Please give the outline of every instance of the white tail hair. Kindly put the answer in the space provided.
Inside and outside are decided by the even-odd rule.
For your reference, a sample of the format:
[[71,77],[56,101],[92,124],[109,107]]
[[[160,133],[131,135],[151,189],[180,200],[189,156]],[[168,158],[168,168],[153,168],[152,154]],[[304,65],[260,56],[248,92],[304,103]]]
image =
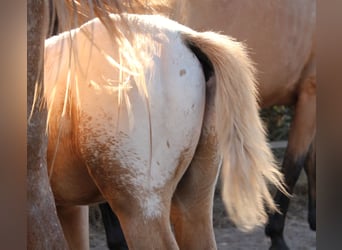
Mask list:
[[279,189],[286,193],[283,182],[283,178],[275,163],[272,153],[267,143],[264,129],[258,111],[257,93],[254,66],[247,54],[244,46],[226,36],[211,32],[183,32],[183,38],[187,43],[200,49],[208,58],[212,64],[216,80],[215,108],[216,112],[216,128],[219,150],[223,158],[222,175],[222,198],[231,219],[240,229],[246,231],[265,223],[267,219],[267,208],[271,211],[277,210],[276,206],[268,189],[268,184],[273,184]]

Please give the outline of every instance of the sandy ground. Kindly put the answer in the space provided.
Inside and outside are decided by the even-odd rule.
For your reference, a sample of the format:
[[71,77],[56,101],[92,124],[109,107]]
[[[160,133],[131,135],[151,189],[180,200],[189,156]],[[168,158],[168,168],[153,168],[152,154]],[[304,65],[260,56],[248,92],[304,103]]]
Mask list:
[[[236,229],[229,221],[225,212],[219,193],[217,192],[214,203],[214,222],[216,242],[219,250],[230,249],[269,249],[270,241],[264,234],[264,228],[259,228],[250,233],[243,233]],[[316,232],[310,230],[307,221],[307,203],[305,179],[304,176],[301,176],[299,185],[295,189],[295,193],[291,203],[286,222],[285,233],[285,238],[290,249],[297,250],[316,249]],[[108,249],[105,240],[105,234],[99,211],[96,207],[92,207],[90,215],[90,242],[91,250],[103,250]]]

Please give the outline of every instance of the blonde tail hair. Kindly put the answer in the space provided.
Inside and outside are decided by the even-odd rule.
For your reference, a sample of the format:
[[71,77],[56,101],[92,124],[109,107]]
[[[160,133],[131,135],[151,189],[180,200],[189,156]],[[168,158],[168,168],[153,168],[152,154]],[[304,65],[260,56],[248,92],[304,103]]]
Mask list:
[[273,184],[285,193],[282,176],[276,165],[271,151],[267,143],[264,129],[258,112],[257,93],[254,67],[246,52],[245,47],[240,43],[233,40],[226,36],[211,32],[198,33],[194,32],[183,32],[182,36],[185,42],[200,49],[208,58],[212,64],[216,80],[215,108],[216,112],[216,128],[219,150],[223,158],[223,164],[221,172],[222,182],[222,198],[231,219],[240,229],[246,231],[265,223],[267,219],[267,208],[271,211],[277,210],[276,206],[268,189],[268,183]]

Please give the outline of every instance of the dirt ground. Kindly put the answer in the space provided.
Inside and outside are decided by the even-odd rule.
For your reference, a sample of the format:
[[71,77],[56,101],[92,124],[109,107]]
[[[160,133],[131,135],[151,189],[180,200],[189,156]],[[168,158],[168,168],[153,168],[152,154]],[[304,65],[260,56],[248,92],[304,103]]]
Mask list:
[[[303,174],[300,179],[299,184],[295,189],[295,193],[290,205],[290,208],[287,217],[285,231],[285,238],[290,249],[297,250],[309,250],[316,249],[316,232],[310,230],[307,221],[307,190],[305,185],[306,180]],[[219,250],[230,249],[259,249],[269,249],[270,241],[264,234],[264,228],[259,228],[250,233],[243,233],[236,229],[228,220],[218,191],[216,192],[214,204],[214,222],[216,242]],[[92,207],[90,215],[90,250],[103,250],[108,249],[106,245],[104,228],[103,228],[99,211],[96,207]]]

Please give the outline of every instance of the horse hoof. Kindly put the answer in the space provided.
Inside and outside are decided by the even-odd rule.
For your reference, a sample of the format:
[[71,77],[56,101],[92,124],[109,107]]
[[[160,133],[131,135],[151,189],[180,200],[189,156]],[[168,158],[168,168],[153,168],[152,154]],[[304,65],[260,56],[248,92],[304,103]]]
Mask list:
[[310,212],[309,213],[308,219],[309,225],[311,230],[316,231],[316,212],[315,210]]
[[268,249],[271,250],[289,250],[289,249],[286,245],[284,246],[276,246],[270,245],[272,246]]
[[309,217],[309,226],[312,231],[316,231],[316,219],[315,218],[311,218],[311,220]]
[[277,238],[272,239],[272,243],[269,249],[272,250],[289,250],[289,248],[286,244],[283,238],[281,237]]
[[108,248],[111,250],[128,250],[128,248],[125,244],[124,246],[120,246],[112,247]]

